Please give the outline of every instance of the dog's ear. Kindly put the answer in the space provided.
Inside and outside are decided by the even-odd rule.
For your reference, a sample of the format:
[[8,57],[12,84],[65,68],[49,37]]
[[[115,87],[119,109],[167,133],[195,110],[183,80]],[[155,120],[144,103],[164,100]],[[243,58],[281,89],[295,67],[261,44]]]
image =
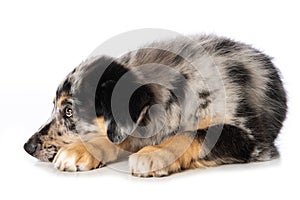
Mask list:
[[112,142],[117,143],[121,142],[134,132],[139,125],[145,125],[147,120],[145,120],[150,104],[151,106],[152,96],[150,86],[141,84],[138,80],[135,73],[116,61],[111,61],[111,62],[102,73],[96,89],[95,103],[96,113],[97,117],[104,116],[108,137]]
[[[111,114],[111,97],[115,86],[121,77],[128,72],[128,69],[124,66],[116,61],[111,59],[110,61],[105,63],[105,65],[104,69],[102,69],[101,73],[97,73],[94,75],[97,75],[99,81],[97,86],[95,98],[95,103],[96,113],[97,117],[102,116],[106,117],[104,118],[109,118]],[[100,76],[100,81],[99,79]]]
[[[113,142],[118,144],[125,140],[129,135],[136,137],[139,135],[145,135],[146,133],[141,134],[142,130],[141,127],[146,127],[150,119],[148,115],[149,108],[150,108],[154,101],[153,96],[151,89],[148,85],[144,85],[139,87],[132,85],[136,83],[131,83],[127,85],[129,85],[137,88],[130,97],[129,102],[121,98],[118,98],[118,105],[112,104],[112,118],[108,126],[107,130],[108,138]],[[118,96],[122,96],[122,92],[125,96],[126,90],[127,89],[123,89]],[[114,99],[111,101],[115,101]]]

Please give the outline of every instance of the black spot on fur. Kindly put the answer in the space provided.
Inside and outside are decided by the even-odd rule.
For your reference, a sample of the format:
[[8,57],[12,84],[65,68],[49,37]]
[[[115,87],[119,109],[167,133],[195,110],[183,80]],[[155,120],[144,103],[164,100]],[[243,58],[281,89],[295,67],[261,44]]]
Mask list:
[[176,55],[173,60],[173,62],[176,66],[177,65],[184,61],[184,60],[180,55]]
[[[228,125],[224,125],[222,128],[222,125],[216,125],[204,130],[198,130],[197,137],[200,143],[204,143],[204,146],[212,148],[210,152],[204,158],[205,160],[218,162],[218,158],[222,158],[220,162],[228,163],[237,162],[249,162],[251,158],[251,153],[254,151],[255,143],[247,137],[247,133],[240,129],[234,126]],[[215,140],[217,142],[214,144]],[[221,164],[223,163],[218,163]]]
[[49,149],[47,150],[51,149],[55,149],[55,146],[54,145],[50,145],[45,147],[47,148],[45,149]]
[[68,94],[70,94],[70,92],[72,84],[70,80],[69,79],[68,77],[63,83],[61,87],[59,88],[58,89],[56,93],[56,98],[59,98],[63,93]]
[[72,117],[71,118],[65,117],[66,118],[62,119],[63,126],[67,128],[68,130],[73,132],[76,133],[77,133],[76,127],[76,123],[74,121]]
[[212,101],[207,98],[210,96],[210,92],[208,91],[201,91],[203,92],[199,92],[198,95],[200,99],[204,99],[205,100],[204,103],[201,103],[200,106],[203,110],[204,109],[208,107],[211,102]]
[[51,123],[49,123],[45,125],[39,132],[41,135],[47,135],[51,126]]
[[182,75],[186,80],[190,79],[190,78],[189,74],[185,73],[182,73]]
[[206,100],[205,102],[200,105],[202,109],[206,109],[209,105],[211,102],[210,100]]
[[62,136],[62,132],[58,131],[57,134],[58,136]]
[[246,86],[250,83],[251,79],[251,75],[249,70],[245,68],[244,64],[240,62],[235,61],[233,62],[234,61],[227,63],[227,66],[226,71],[228,75],[229,76],[231,81],[237,85],[242,86]]
[[68,127],[70,131],[77,133],[75,132],[77,132],[76,129],[76,123],[72,122]]
[[210,95],[209,91],[203,91],[198,93],[199,97],[199,98],[204,99],[205,99],[210,96]]
[[74,74],[76,72],[77,68],[74,68],[72,72],[69,74]]
[[235,44],[237,43],[229,39],[224,39],[219,41],[215,44],[214,49],[214,50],[217,54],[218,55],[225,56],[232,53],[233,52],[237,51],[240,48]]

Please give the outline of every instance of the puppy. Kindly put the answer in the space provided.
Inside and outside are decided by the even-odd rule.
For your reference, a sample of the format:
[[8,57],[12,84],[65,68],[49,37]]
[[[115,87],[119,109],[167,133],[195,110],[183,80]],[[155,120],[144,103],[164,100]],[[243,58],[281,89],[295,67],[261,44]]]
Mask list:
[[129,170],[133,175],[143,177],[167,175],[187,169],[234,163],[245,163],[257,161],[265,161],[278,157],[279,153],[273,143],[279,133],[287,111],[287,99],[279,73],[268,56],[248,45],[212,35],[200,35],[191,37],[182,37],[153,43],[119,57],[98,56],[87,60],[72,71],[58,87],[54,101],[54,108],[49,120],[23,145],[26,152],[42,161],[53,162],[57,169],[67,171],[83,171],[98,168],[117,160],[123,151],[132,153],[129,157]]

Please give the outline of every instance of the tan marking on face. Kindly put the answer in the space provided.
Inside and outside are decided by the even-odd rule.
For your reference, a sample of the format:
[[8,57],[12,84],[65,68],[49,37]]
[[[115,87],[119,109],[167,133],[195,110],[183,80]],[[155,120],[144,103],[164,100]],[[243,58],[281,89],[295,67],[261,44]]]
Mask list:
[[62,102],[70,97],[66,94],[64,92],[59,98],[57,101],[57,106],[60,107],[62,106]]
[[50,132],[48,136],[44,136],[42,139],[44,145],[53,145],[57,147],[61,147],[67,144],[73,143],[81,140],[81,138],[77,135],[70,133],[65,132],[65,133],[62,134],[62,136],[58,136],[57,134],[53,133],[51,134]]
[[[69,144],[79,141],[83,139],[79,135],[69,131],[62,125],[58,123],[51,123],[51,126],[50,126],[47,134],[39,136],[39,138],[41,141],[41,147],[36,153],[36,157],[41,160],[46,161],[48,161],[47,158],[52,157],[54,153],[58,153],[56,151],[62,147]],[[52,146],[56,147],[54,148],[48,148]],[[58,132],[60,132],[60,135],[58,135]]]

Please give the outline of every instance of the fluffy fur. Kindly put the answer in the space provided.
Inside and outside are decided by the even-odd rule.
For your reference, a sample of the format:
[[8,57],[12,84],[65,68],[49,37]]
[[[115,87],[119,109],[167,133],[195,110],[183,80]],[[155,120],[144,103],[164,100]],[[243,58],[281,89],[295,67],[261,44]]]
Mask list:
[[129,159],[130,172],[138,176],[161,176],[180,171],[184,169],[234,163],[269,160],[279,156],[274,142],[282,126],[287,111],[286,96],[278,71],[271,61],[271,58],[248,45],[212,35],[201,36],[181,37],[164,41],[158,41],[126,54],[119,58],[101,56],[87,60],[72,71],[59,86],[54,101],[54,109],[48,122],[35,133],[24,146],[27,152],[43,161],[53,161],[58,169],[70,171],[88,170],[99,167],[117,159],[121,151],[133,152]]

